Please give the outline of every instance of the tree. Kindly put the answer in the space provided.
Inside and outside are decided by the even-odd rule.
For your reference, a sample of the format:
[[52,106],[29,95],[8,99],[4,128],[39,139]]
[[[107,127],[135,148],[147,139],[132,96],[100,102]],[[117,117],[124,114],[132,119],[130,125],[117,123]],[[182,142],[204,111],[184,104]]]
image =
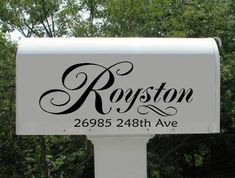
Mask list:
[[[4,144],[0,153],[2,153],[2,163],[0,167],[0,176],[3,177],[7,176],[18,177],[57,177],[62,176],[69,177],[82,176],[86,177],[90,174],[93,174],[92,168],[93,162],[92,163],[93,154],[89,143],[84,136],[76,138],[72,137],[31,137],[15,136],[15,108],[15,67],[14,63],[15,59],[16,46],[3,37],[2,48],[6,50],[2,51],[1,60],[1,72],[2,72],[1,83],[2,89],[7,92],[2,93],[1,100],[2,102],[0,107],[5,109],[5,103],[14,108],[8,111],[11,117],[5,119],[2,123],[2,128],[6,128],[4,134],[1,138],[2,142],[7,144],[7,148]],[[13,1],[0,1],[1,27],[2,33],[4,33],[14,30],[18,30],[24,37],[51,37],[70,36],[73,32],[74,25],[78,26],[81,20],[79,12],[80,10],[76,1],[46,1],[40,0],[33,3],[30,1]],[[14,141],[9,143],[9,133],[13,134]],[[11,85],[4,85],[12,80],[13,81]],[[12,155],[6,154],[6,152],[10,152],[12,150]],[[9,56],[8,58],[4,55],[5,51]],[[17,156],[17,162],[15,162],[14,155]],[[7,123],[11,123],[11,128],[10,129]],[[11,147],[13,142],[16,147]],[[4,116],[1,111],[1,119]],[[8,46],[14,49],[9,50]],[[7,74],[10,78],[5,78]],[[7,61],[12,64],[8,65]],[[73,161],[75,164],[70,165]],[[70,147],[66,145],[70,143]],[[63,167],[62,171],[59,170]]]

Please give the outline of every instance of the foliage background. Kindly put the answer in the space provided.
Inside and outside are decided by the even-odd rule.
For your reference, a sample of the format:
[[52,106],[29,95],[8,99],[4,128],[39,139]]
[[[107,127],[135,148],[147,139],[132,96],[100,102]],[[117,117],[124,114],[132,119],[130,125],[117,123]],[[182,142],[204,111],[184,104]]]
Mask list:
[[17,45],[17,41],[11,41],[10,33],[17,31],[24,37],[88,37],[92,36],[101,37],[210,37],[218,36],[222,39],[223,45],[220,51],[221,59],[221,133],[209,135],[157,135],[148,143],[148,178],[235,178],[235,172],[235,45],[235,0],[110,0],[0,0],[0,7],[0,174],[1,178],[49,177],[94,178],[93,147],[85,136],[15,136],[15,57]]

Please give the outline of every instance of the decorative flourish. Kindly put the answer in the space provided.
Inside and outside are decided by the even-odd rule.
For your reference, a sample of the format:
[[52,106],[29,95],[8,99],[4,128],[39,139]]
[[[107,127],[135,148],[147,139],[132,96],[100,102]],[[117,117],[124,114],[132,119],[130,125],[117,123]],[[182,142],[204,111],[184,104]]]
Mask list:
[[138,113],[144,115],[148,114],[151,111],[153,111],[159,115],[165,117],[169,116],[173,116],[177,114],[177,109],[175,107],[171,106],[168,107],[163,110],[153,105],[149,104],[150,105],[142,105],[137,108]]
[[[111,111],[112,107],[109,107],[105,112],[103,106],[103,102],[102,95],[98,94],[101,90],[105,90],[111,87],[115,82],[117,76],[123,76],[127,75],[131,73],[134,67],[132,63],[128,61],[122,61],[109,66],[111,67],[107,67],[94,63],[81,63],[75,64],[66,69],[61,78],[62,84],[63,89],[52,89],[45,92],[40,96],[39,101],[39,105],[42,110],[48,113],[53,114],[68,114],[73,112],[79,109],[83,104],[86,100],[90,93],[95,93],[95,106],[98,113],[103,114],[107,114]],[[71,93],[80,89],[85,87],[85,90],[76,100],[73,98],[74,103],[70,103],[71,99]],[[96,74],[95,78],[91,81],[87,80],[93,78],[94,71],[101,71]],[[101,80],[105,77],[105,81]],[[63,98],[66,97],[66,100]]]
[[[52,112],[48,111],[45,109],[44,108],[42,104],[42,100],[45,96],[50,95],[57,94],[64,95],[68,98],[64,101],[60,101],[60,103],[56,103],[55,99],[52,95],[51,97],[50,101],[49,99],[51,105],[54,106],[59,107],[67,105],[70,101],[71,100],[71,96],[65,91],[58,89],[51,89],[53,90],[49,90],[42,94],[39,100],[39,105],[42,110],[48,113],[55,114],[55,112]],[[60,100],[56,101],[59,102],[59,101]]]

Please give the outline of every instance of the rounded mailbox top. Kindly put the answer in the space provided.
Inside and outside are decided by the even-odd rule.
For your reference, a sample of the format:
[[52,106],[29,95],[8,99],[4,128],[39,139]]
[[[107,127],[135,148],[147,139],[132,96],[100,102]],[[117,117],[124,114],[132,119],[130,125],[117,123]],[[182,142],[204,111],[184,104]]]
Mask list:
[[215,40],[212,38],[25,38],[20,41],[18,49],[18,54],[213,54],[218,53],[218,49]]

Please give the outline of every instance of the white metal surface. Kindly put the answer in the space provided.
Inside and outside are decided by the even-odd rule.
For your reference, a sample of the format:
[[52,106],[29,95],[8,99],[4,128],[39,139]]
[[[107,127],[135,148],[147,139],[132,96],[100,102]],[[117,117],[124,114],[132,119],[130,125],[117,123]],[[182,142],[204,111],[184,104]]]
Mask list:
[[18,54],[215,54],[215,48],[213,47],[214,39],[210,38],[172,38],[29,38],[25,38],[21,40],[19,45]]
[[157,134],[200,133],[215,133],[220,131],[220,110],[219,106],[220,96],[220,66],[218,49],[214,40],[210,38],[204,39],[191,39],[127,38],[67,38],[59,39],[47,38],[39,39],[34,38],[22,40],[19,45],[16,62],[17,66],[17,101],[16,105],[17,113],[16,128],[17,134],[32,135],[60,135],[83,134],[94,135]]
[[147,144],[148,140],[152,137],[151,135],[145,136],[140,136],[126,136],[125,137],[121,136],[89,136],[88,139],[90,139],[94,145],[95,167],[95,177],[98,178],[147,178]]

